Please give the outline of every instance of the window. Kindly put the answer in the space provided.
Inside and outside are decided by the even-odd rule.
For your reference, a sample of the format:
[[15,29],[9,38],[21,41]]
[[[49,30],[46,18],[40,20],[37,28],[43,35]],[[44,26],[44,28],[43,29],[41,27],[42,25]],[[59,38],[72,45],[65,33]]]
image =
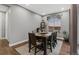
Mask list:
[[62,21],[61,18],[60,18],[56,16],[50,16],[52,17],[48,17],[48,26],[61,26],[62,25]]

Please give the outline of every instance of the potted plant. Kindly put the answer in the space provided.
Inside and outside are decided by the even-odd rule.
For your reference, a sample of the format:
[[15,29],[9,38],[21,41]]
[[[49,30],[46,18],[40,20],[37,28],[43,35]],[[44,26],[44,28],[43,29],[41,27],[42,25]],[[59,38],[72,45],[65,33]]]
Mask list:
[[63,31],[63,35],[65,42],[69,42],[69,36],[67,32],[65,31]]

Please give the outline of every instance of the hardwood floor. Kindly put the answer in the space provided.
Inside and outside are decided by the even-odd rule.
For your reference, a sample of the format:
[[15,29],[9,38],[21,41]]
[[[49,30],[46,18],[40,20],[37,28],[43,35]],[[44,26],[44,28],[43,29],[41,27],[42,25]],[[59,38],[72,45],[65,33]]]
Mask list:
[[70,47],[69,43],[65,42],[63,42],[60,52],[60,55],[69,55],[70,53]]
[[0,55],[19,55],[21,54],[14,49],[15,48],[10,47],[0,47]]

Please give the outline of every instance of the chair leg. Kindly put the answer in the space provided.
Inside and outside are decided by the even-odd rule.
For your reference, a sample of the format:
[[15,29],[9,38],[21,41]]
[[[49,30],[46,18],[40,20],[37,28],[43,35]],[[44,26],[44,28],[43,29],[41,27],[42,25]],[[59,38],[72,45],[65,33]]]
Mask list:
[[35,53],[34,53],[36,56],[36,52],[37,48],[35,46]]
[[31,44],[29,44],[29,53],[31,50]]
[[52,45],[54,49],[55,47],[55,45],[53,41]]
[[31,51],[31,47],[29,47],[29,53]]
[[29,39],[29,53],[31,49],[31,41]]
[[50,49],[52,53],[52,48],[50,44]]
[[50,40],[50,49],[52,53],[52,42]]
[[57,41],[56,39],[56,43],[57,45]]
[[29,47],[29,53],[31,49]]

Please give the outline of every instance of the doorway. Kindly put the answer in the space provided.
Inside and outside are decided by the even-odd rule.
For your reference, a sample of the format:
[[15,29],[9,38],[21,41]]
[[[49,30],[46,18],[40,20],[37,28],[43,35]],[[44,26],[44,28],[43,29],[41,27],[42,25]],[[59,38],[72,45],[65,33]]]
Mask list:
[[5,31],[6,27],[5,28],[6,25],[6,21],[5,23],[6,17],[6,12],[0,11],[0,38],[5,38],[6,30]]

